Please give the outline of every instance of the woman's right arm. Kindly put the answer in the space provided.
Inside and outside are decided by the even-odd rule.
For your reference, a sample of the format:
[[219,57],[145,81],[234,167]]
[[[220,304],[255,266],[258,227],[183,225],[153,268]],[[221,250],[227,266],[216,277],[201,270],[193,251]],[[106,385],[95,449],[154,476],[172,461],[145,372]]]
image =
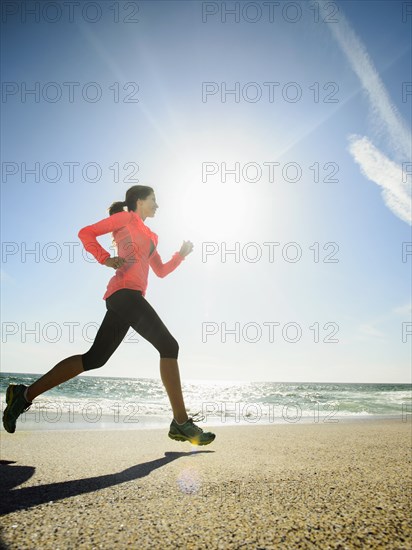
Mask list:
[[78,236],[86,250],[95,257],[95,258],[100,264],[104,265],[106,260],[110,257],[110,253],[105,250],[97,241],[96,237],[112,232],[128,224],[131,218],[131,213],[124,211],[112,215],[94,224],[84,227],[79,231]]

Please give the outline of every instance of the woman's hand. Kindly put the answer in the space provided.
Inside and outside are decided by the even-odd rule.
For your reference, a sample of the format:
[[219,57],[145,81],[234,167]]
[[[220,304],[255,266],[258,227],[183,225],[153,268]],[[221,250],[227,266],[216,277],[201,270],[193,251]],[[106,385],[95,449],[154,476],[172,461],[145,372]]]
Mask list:
[[189,241],[183,241],[183,244],[180,249],[179,254],[184,257],[191,253],[193,249],[193,243]]
[[125,261],[125,259],[120,257],[115,257],[111,258],[107,258],[104,263],[107,267],[111,267],[115,269],[122,267]]

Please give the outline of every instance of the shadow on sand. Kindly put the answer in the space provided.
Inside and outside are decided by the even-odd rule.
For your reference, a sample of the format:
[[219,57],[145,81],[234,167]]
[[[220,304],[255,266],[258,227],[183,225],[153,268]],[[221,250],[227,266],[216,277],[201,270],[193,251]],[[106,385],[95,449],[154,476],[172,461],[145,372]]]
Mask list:
[[[36,468],[32,466],[17,466],[14,461],[0,460],[1,485],[0,514],[4,515],[19,510],[26,509],[41,504],[87,493],[114,486],[118,484],[138,479],[146,476],[154,470],[163,466],[181,457],[193,455],[193,452],[166,452],[164,457],[140,464],[135,465],[120,472],[87,478],[14,489],[32,477]],[[204,453],[210,453],[215,451],[202,451],[198,450],[195,454]]]

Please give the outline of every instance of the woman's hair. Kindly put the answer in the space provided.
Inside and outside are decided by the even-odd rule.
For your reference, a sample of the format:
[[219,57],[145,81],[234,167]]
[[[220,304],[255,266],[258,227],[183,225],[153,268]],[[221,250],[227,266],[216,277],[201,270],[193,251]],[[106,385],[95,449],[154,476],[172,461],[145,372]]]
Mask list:
[[128,211],[136,211],[136,201],[139,199],[145,200],[154,191],[150,186],[135,185],[128,189],[126,193],[125,200],[124,202],[119,201],[112,203],[108,210],[109,210],[109,215],[124,211],[124,207],[127,207]]

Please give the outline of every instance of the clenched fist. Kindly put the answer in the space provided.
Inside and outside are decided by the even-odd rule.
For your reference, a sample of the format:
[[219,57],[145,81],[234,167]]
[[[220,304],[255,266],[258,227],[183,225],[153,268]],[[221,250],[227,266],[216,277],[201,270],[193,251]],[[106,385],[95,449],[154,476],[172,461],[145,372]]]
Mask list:
[[183,245],[182,245],[180,250],[179,253],[181,255],[184,257],[191,253],[193,249],[193,243],[190,241],[183,241]]

